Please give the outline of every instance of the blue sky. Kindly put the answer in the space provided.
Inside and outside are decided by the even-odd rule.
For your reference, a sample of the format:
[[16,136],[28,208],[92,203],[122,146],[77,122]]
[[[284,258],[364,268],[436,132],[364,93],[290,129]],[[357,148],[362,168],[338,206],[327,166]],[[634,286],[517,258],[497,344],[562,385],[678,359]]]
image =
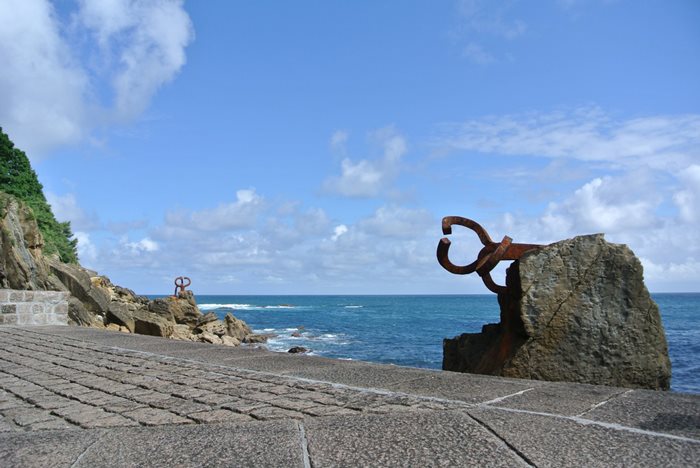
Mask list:
[[[478,278],[451,276],[435,262],[441,217],[458,214],[479,221],[498,239],[507,234],[521,242],[547,243],[581,234],[604,232],[608,241],[628,244],[641,259],[651,291],[700,291],[700,3],[693,1],[368,1],[240,2],[236,1],[4,0],[0,8],[0,126],[29,155],[59,220],[70,220],[79,242],[81,263],[140,293],[168,293],[176,276],[190,275],[196,294],[283,294],[486,293]],[[453,240],[454,261],[471,261],[480,247],[475,236],[459,231]]]

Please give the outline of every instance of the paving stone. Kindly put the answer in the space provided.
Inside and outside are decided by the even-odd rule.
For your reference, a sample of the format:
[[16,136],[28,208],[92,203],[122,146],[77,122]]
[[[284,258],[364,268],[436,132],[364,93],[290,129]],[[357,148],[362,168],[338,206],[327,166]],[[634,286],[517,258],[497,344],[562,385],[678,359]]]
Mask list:
[[589,424],[584,425],[573,420],[564,418],[486,408],[472,408],[469,413],[525,456],[534,465],[540,467],[580,466],[593,467],[626,466],[667,466],[681,467],[700,466],[700,443],[637,433]]
[[462,466],[500,466],[504,467],[527,466],[525,462],[505,444],[463,413],[444,412],[435,414],[419,413],[380,415],[338,416],[309,419],[304,422],[310,457],[314,466],[404,466],[408,467],[429,466],[457,467]]
[[59,431],[37,431],[29,433],[0,433],[0,458],[4,467],[22,467],[41,468],[70,467],[86,449],[93,445],[102,434],[98,432],[79,430],[63,430]]
[[235,400],[221,405],[222,408],[230,409],[237,412],[245,413],[249,413],[253,411],[258,409],[270,407],[269,403],[264,403],[248,400],[241,399],[239,400]]
[[271,406],[262,408],[256,409],[248,413],[257,419],[265,420],[284,419],[303,419],[304,415],[303,413],[291,410],[288,410]]
[[272,400],[269,400],[268,403],[274,406],[298,411],[303,410],[307,408],[323,406],[311,401],[298,400],[289,398],[281,398],[279,397]]
[[215,410],[195,412],[190,414],[187,416],[199,423],[228,422],[237,422],[254,421],[254,417],[224,409],[215,409]]
[[153,408],[143,408],[121,413],[123,415],[140,423],[148,426],[170,424],[188,424],[193,423],[193,421],[184,417],[179,416],[169,411]]
[[20,426],[29,426],[36,423],[49,421],[55,418],[48,411],[35,408],[28,408],[26,409],[21,409],[11,410],[5,413],[5,417],[12,418],[15,423]]
[[211,393],[207,393],[209,394],[200,395],[192,399],[197,402],[212,405],[223,405],[229,402],[237,400],[237,398],[233,396],[227,394]]
[[107,413],[103,417],[95,418],[89,418],[82,422],[81,426],[89,429],[96,428],[125,427],[123,426],[137,426],[140,424],[133,420],[117,414]]
[[78,427],[72,424],[65,420],[57,417],[52,417],[54,418],[48,420],[35,423],[30,425],[28,429],[33,431],[40,430],[53,430],[70,429],[74,429]]
[[320,405],[307,408],[303,409],[303,413],[313,416],[320,416],[343,415],[351,415],[358,414],[358,412],[351,409],[333,406],[327,406]]
[[646,390],[629,391],[582,415],[584,418],[630,426],[645,430],[668,433],[700,439],[700,406],[697,395],[686,394],[673,392],[667,392],[659,399],[659,392]]
[[18,398],[13,396],[13,397],[0,401],[0,413],[10,409],[27,407],[31,406],[26,402]]
[[304,467],[297,423],[289,421],[274,421],[231,424],[201,425],[115,429],[110,431],[110,437],[106,437],[86,451],[75,466],[90,468],[108,466],[189,467],[247,466],[252,467],[276,466],[293,467]]
[[553,413],[573,416],[579,414],[608,399],[625,391],[619,388],[584,384],[547,382],[543,385],[494,403],[495,406],[527,410],[538,412]]
[[212,407],[203,403],[198,403],[193,401],[173,398],[172,400],[169,400],[170,404],[162,406],[163,408],[181,416],[186,416],[191,413],[194,413],[202,411],[211,411]]

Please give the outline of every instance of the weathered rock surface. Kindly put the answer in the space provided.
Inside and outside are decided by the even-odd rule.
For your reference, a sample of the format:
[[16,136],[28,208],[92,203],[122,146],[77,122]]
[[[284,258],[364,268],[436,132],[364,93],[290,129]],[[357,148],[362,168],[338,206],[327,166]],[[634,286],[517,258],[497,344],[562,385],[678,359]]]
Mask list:
[[580,237],[556,243],[526,254],[508,268],[507,284],[511,292],[498,297],[501,310],[501,323],[483,326],[482,333],[466,334],[444,341],[443,369],[448,370],[544,380],[578,382],[616,386],[666,389],[670,387],[671,370],[666,340],[657,305],[652,300],[644,284],[641,264],[627,246],[607,243],[601,234]]
[[32,212],[27,206],[10,195],[0,192],[0,288],[27,290],[57,290],[70,292],[68,314],[69,324],[105,328],[115,331],[122,331],[235,346],[248,339],[252,342],[261,342],[266,338],[254,334],[244,322],[228,314],[223,322],[212,312],[203,315],[197,306],[192,290],[180,292],[177,297],[173,296],[151,300],[137,295],[131,290],[112,284],[109,278],[75,264],[62,263],[56,256],[47,259],[42,252],[44,242]]
[[44,290],[50,288],[48,266],[41,253],[44,241],[33,214],[29,208],[10,195],[0,192],[0,288],[32,290]]

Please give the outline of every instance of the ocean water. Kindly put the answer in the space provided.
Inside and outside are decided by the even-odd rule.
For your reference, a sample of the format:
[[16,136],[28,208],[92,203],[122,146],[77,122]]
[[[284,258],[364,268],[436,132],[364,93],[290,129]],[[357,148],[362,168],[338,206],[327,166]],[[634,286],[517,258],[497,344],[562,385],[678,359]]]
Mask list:
[[[358,360],[424,368],[440,369],[442,361],[442,339],[467,332],[479,332],[483,324],[499,322],[499,313],[496,295],[347,296],[218,296],[198,295],[196,299],[202,311],[213,311],[222,318],[228,312],[245,321],[258,333],[276,334],[266,345],[273,351],[285,352],[293,346],[303,346],[311,350],[312,354],[334,358]],[[673,369],[672,391],[700,393],[700,293],[684,294],[653,294],[653,298],[659,306],[666,332]]]

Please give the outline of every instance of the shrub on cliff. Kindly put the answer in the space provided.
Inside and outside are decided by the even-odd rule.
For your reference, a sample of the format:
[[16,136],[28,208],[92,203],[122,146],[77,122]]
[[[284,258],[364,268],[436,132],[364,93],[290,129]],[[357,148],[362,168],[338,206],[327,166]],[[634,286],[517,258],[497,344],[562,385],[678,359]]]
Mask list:
[[69,222],[58,222],[54,216],[51,209],[43,193],[43,188],[25,153],[16,147],[0,126],[0,190],[12,195],[25,202],[32,210],[44,239],[44,253],[48,254],[57,253],[62,261],[66,263],[77,263],[77,239],[73,238]]

